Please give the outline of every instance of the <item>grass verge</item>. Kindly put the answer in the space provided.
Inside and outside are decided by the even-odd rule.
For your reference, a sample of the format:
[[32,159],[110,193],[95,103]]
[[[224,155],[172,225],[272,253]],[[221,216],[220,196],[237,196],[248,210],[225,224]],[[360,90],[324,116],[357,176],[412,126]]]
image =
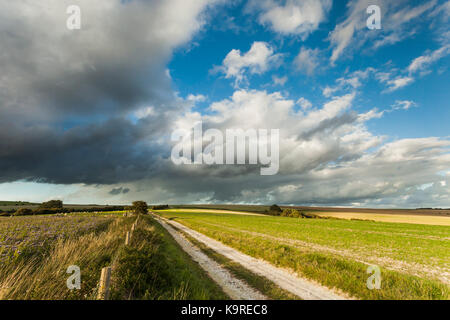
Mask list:
[[145,216],[140,222],[134,233],[130,246],[121,248],[115,265],[113,269],[113,278],[112,299],[131,299],[180,300],[211,300],[228,299],[227,295],[221,289],[206,273],[198,264],[191,260],[189,256],[182,250],[171,236],[155,221],[150,217]]

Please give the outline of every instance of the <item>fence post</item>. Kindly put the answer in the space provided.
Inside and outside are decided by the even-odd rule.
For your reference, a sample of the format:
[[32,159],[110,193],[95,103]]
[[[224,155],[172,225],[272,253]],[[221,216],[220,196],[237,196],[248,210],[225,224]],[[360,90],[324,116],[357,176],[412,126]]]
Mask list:
[[97,298],[97,300],[108,300],[109,298],[110,281],[111,275],[111,267],[106,267],[102,269],[101,275],[99,288]]
[[126,236],[125,245],[129,245],[131,240],[131,232],[127,232]]

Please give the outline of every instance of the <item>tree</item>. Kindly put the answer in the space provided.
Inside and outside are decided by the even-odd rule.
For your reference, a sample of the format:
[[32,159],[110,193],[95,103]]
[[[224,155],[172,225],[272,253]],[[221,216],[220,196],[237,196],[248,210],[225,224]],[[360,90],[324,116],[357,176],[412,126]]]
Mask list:
[[148,206],[146,202],[142,201],[135,201],[134,203],[133,201],[132,207],[135,214],[148,214]]
[[282,209],[277,205],[275,204],[271,206],[270,205],[269,214],[278,216],[279,215],[282,213]]
[[40,206],[40,208],[53,209],[62,209],[63,207],[63,202],[60,200],[49,200],[51,201],[43,202]]

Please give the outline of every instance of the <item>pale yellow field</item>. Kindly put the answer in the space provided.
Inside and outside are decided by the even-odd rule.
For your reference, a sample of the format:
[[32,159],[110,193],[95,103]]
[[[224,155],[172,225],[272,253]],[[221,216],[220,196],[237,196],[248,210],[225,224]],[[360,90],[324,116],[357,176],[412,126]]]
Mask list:
[[386,214],[363,213],[347,212],[312,212],[315,214],[324,217],[331,217],[345,219],[354,219],[369,220],[385,222],[404,223],[418,224],[435,225],[450,226],[450,217],[415,215],[408,215]]
[[204,213],[216,213],[221,214],[219,213],[230,214],[248,215],[255,216],[266,216],[262,214],[260,214],[247,212],[233,211],[226,210],[208,209],[169,209],[167,210],[158,210],[158,211],[170,213],[178,212],[191,213],[199,212]]

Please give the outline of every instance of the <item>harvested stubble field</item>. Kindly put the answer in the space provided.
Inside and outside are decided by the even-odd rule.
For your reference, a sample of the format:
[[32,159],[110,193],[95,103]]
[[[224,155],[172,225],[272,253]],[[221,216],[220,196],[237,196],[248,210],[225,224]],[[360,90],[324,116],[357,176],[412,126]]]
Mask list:
[[345,219],[352,220],[350,219],[368,220],[384,222],[403,223],[416,224],[435,225],[450,226],[450,217],[442,215],[403,214],[381,213],[352,212],[329,212],[311,211],[307,211],[307,213],[311,213],[317,215],[321,217],[329,217],[341,219]]
[[[365,299],[448,299],[450,279],[450,227],[425,225],[353,220],[327,219],[299,219],[280,217],[241,215],[219,212],[182,212],[182,210],[166,210],[158,212],[166,218],[173,219],[191,228],[254,257],[263,259],[277,266],[287,268],[306,278],[316,281],[326,286],[340,290],[356,298]],[[379,265],[382,272],[382,286],[380,290],[368,290],[366,286],[368,265]]]

